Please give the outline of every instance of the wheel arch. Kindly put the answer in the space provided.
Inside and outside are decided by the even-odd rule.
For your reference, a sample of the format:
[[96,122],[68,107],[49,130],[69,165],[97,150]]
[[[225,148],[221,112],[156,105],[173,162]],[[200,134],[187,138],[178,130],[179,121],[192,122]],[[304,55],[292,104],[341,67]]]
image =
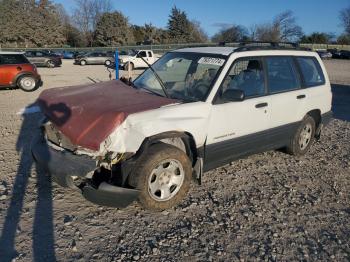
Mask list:
[[13,80],[14,85],[18,86],[18,82],[22,77],[27,76],[31,76],[37,80],[35,76],[32,72],[26,71],[24,72],[22,72],[16,75]]
[[321,122],[321,118],[322,118],[321,114],[321,110],[319,109],[314,109],[310,111],[306,114],[310,116],[314,119],[316,125],[316,129],[318,127]]

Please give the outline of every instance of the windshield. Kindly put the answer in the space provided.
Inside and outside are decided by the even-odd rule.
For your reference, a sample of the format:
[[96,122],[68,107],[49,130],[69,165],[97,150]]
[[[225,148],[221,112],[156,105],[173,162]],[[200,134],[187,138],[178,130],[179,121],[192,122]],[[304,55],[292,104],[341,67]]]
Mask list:
[[[225,56],[207,54],[171,52],[165,55],[152,66],[161,79],[169,97],[175,99],[186,101],[204,101],[212,86],[213,82],[224,63],[226,58]],[[161,85],[153,72],[149,69],[148,69],[134,81],[134,85],[138,88],[148,89],[152,92],[165,96]]]

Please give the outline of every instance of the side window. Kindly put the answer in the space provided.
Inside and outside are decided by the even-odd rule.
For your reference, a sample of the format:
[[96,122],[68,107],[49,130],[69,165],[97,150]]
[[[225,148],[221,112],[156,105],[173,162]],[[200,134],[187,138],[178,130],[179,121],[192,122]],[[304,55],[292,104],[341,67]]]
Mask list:
[[41,52],[36,52],[36,56],[39,57],[43,57],[45,55]]
[[148,51],[148,57],[152,57],[152,52]]
[[243,91],[246,97],[251,97],[263,95],[265,94],[265,84],[263,66],[261,59],[251,58],[241,59],[234,63],[224,80],[221,87],[222,98],[225,98],[225,91],[232,89],[239,89]]
[[273,94],[273,93],[277,93],[286,91],[293,90],[300,88],[298,77],[296,70],[294,66],[293,59],[290,57],[280,57],[267,57],[266,60],[267,69],[268,81],[269,92]]
[[305,86],[308,87],[316,86],[321,85],[325,83],[325,79],[320,66],[316,58],[312,57],[298,57],[297,60],[300,67],[304,82]]
[[142,51],[138,54],[142,57],[147,57],[147,55],[145,51]]

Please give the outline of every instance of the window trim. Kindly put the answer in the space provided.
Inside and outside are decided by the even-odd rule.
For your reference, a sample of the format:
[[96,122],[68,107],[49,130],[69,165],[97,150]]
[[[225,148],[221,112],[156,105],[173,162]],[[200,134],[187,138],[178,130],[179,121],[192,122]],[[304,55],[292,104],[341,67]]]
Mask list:
[[[302,80],[302,89],[304,89],[321,86],[326,84],[326,79],[322,68],[318,60],[315,56],[295,56],[295,61],[298,66],[300,70],[300,76]],[[313,60],[318,72],[322,78],[323,80],[323,82],[319,84],[309,85],[306,84],[305,78],[301,69],[301,67],[299,63],[298,58],[302,58],[311,59]]]
[[265,67],[264,56],[247,56],[243,57],[240,57],[236,59],[231,63],[230,67],[224,77],[220,84],[218,89],[212,101],[213,106],[214,105],[217,105],[231,103],[238,103],[235,101],[220,102],[219,98],[219,94],[221,89],[222,84],[231,71],[233,67],[236,63],[241,61],[244,60],[251,60],[255,59],[256,60],[260,60],[263,68],[264,80],[265,89],[265,93],[262,95],[258,95],[246,97],[245,98],[243,101],[239,101],[239,102],[243,102],[247,100],[257,98],[264,97],[268,95],[269,95],[266,79],[266,75],[267,71],[266,72]]

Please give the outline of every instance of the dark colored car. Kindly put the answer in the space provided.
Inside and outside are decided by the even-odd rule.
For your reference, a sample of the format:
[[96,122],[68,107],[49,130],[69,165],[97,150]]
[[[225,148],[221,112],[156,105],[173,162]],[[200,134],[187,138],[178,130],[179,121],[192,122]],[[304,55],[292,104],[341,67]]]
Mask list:
[[328,49],[326,50],[332,54],[332,58],[341,58],[341,51],[337,49]]
[[340,53],[340,57],[344,59],[350,59],[350,51],[346,50],[341,50]]
[[321,59],[330,59],[332,58],[332,54],[329,52],[325,50],[319,50],[315,51],[317,52]]
[[58,67],[61,66],[62,62],[61,57],[58,55],[53,53],[49,53],[44,51],[29,51],[25,52],[25,54],[26,58],[27,57],[29,61],[37,66],[44,66],[50,68]]
[[0,88],[7,88],[9,87],[14,88],[18,87],[24,91],[29,92],[33,91],[37,89],[42,85],[42,81],[40,76],[37,71],[36,66],[30,63],[23,53],[11,52],[0,52]]

